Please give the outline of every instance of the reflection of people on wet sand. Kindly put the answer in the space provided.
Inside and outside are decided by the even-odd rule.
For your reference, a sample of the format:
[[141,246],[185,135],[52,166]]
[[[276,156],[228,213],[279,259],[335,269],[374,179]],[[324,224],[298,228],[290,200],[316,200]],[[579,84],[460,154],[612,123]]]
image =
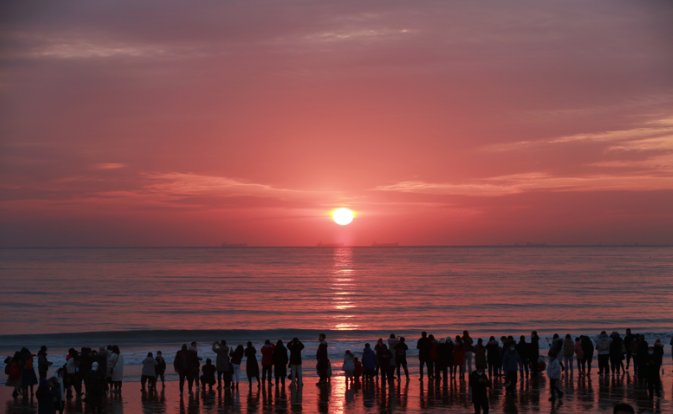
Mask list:
[[469,385],[472,395],[472,401],[475,410],[475,414],[479,414],[483,411],[484,414],[489,412],[488,394],[487,389],[491,387],[490,381],[483,367],[478,367],[477,370],[471,373],[469,379]]

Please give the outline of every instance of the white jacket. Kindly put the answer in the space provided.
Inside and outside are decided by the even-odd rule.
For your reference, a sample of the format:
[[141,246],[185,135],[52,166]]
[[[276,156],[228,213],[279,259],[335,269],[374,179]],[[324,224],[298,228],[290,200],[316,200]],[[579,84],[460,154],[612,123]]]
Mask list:
[[547,370],[547,374],[549,379],[560,379],[561,375],[561,367],[560,362],[558,357],[554,358],[550,358],[548,362]]
[[352,374],[355,369],[354,360],[354,359],[351,355],[346,355],[344,359],[342,369],[348,374]]
[[142,367],[142,375],[145,376],[152,377],[156,377],[156,361],[151,357],[147,357],[143,360]]
[[596,342],[596,348],[598,352],[598,355],[609,355],[610,351],[610,347],[611,339],[607,334],[600,334]]
[[111,380],[116,382],[120,382],[123,380],[123,376],[124,360],[123,355],[119,354],[114,365],[112,369],[111,376]]

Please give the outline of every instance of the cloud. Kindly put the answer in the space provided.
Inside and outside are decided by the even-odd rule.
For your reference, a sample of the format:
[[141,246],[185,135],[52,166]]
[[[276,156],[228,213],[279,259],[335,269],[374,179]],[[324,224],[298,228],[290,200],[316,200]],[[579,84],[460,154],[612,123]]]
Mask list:
[[402,181],[394,184],[378,186],[373,190],[378,191],[409,193],[430,194],[453,195],[486,196],[499,196],[509,194],[515,194],[519,192],[517,189],[487,182],[459,184],[453,183],[437,183],[421,181]]
[[273,195],[277,196],[302,193],[301,191],[275,187],[270,185],[246,181],[227,177],[178,172],[169,172],[167,173],[150,173],[144,175],[150,182],[143,187],[144,192],[163,194],[167,196],[182,197],[201,195],[234,196],[268,196]]
[[385,28],[375,28],[359,27],[361,28],[344,29],[318,32],[305,35],[304,39],[309,42],[322,43],[353,42],[393,41],[418,33],[416,29],[401,28],[397,29]]
[[98,163],[94,165],[94,168],[101,170],[115,170],[122,169],[126,167],[126,164],[115,162],[106,162],[102,163]]
[[609,147],[609,150],[616,151],[673,151],[673,132],[671,135],[659,136],[652,138],[629,140],[619,144]]
[[536,147],[565,144],[602,143],[627,142],[626,146],[631,142],[639,142],[652,139],[653,140],[664,138],[664,140],[670,140],[670,136],[673,136],[673,116],[667,116],[669,117],[659,118],[634,127],[622,129],[601,131],[588,133],[581,133],[556,137],[547,139],[531,140],[524,140],[483,146],[481,150],[500,152],[521,150]]
[[494,197],[541,191],[562,192],[619,191],[646,191],[673,190],[673,176],[662,176],[645,174],[641,175],[619,175],[599,174],[579,176],[556,176],[541,172],[529,172],[531,173],[516,174],[491,177],[466,183],[429,182],[421,181],[404,181],[389,185],[379,186],[373,190],[377,191],[456,196]]

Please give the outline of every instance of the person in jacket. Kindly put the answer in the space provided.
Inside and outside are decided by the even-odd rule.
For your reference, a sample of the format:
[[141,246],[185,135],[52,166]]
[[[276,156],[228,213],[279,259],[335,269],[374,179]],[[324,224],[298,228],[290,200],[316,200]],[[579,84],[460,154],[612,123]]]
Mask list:
[[582,345],[580,336],[575,338],[574,348],[575,356],[577,363],[578,373],[578,377],[585,375],[586,363],[584,355],[584,351]]
[[259,368],[256,356],[256,350],[250,341],[249,341],[245,350],[246,364],[246,372],[250,388],[252,385],[252,378],[256,378],[258,388],[260,387]]
[[455,342],[453,348],[453,363],[455,372],[459,374],[459,378],[462,380],[464,379],[465,369],[465,350],[463,345],[461,336],[457,335],[455,338]]
[[105,412],[103,404],[105,397],[106,379],[106,375],[100,368],[98,362],[93,362],[84,378],[86,389],[86,400],[87,408],[90,412],[97,413]]
[[562,346],[563,364],[564,368],[569,371],[569,375],[572,377],[574,373],[574,363],[573,358],[575,351],[575,344],[570,334],[566,334],[563,340]]
[[274,345],[267,339],[261,349],[262,359],[261,358],[262,372],[262,381],[263,383],[266,379],[270,385],[272,381],[273,355],[274,349]]
[[16,352],[12,357],[7,357],[4,361],[5,365],[5,369],[4,371],[7,378],[5,385],[9,387],[13,387],[12,397],[17,399],[21,386],[21,374],[20,357],[20,353]]
[[395,348],[398,342],[399,342],[399,338],[393,333],[391,333],[387,341],[387,346],[393,353],[393,357],[395,353]]
[[[55,376],[49,379],[50,385],[53,391],[54,395],[54,401],[55,409],[59,414],[63,414],[65,406],[64,391],[64,383],[63,379],[64,373],[64,368],[58,368]],[[105,393],[106,383],[105,373],[106,371],[99,368],[99,372],[102,378],[103,384],[103,389]]]
[[475,366],[477,370],[481,367],[484,371],[487,367],[486,350],[483,344],[483,339],[479,338],[475,347],[474,348],[474,352]]
[[427,364],[428,368],[428,380],[435,380],[435,367],[437,363],[438,357],[438,344],[433,334],[428,335],[429,351]]
[[48,360],[47,353],[47,347],[44,345],[42,345],[38,354],[38,372],[40,379],[47,378],[48,368],[54,364]]
[[381,359],[383,355],[383,350],[387,347],[384,343],[382,338],[379,338],[374,348],[377,360],[376,373],[376,380],[378,380],[378,376],[380,373]]
[[438,341],[436,344],[436,351],[435,372],[434,377],[438,385],[440,381],[447,383],[448,377],[449,366],[451,362],[451,356],[452,350],[451,345],[444,341]]
[[632,344],[635,337],[632,333],[631,329],[627,327],[626,332],[623,340],[624,342],[624,347],[626,362],[626,370],[628,370],[629,369],[632,356]]
[[329,381],[330,373],[330,361],[328,355],[328,344],[326,340],[326,336],[324,333],[320,333],[318,340],[319,344],[316,353],[316,359],[317,363],[316,367],[319,378],[318,384],[324,384]]
[[[74,389],[76,399],[81,399],[81,391],[82,377],[80,376],[79,363],[79,353],[74,348],[70,348],[66,357],[65,372],[65,376],[66,398],[71,399],[73,394],[70,388]],[[113,353],[113,361],[116,362],[117,355]]]
[[585,367],[586,365],[586,375],[590,377],[591,373],[593,359],[594,349],[594,345],[590,338],[585,335],[581,335],[580,337],[582,345],[584,357]]
[[36,396],[38,404],[38,414],[55,414],[54,395],[54,391],[50,385],[46,378],[42,377],[40,381],[39,385],[37,389]]
[[346,384],[354,382],[355,366],[355,358],[353,354],[350,350],[346,350],[342,366],[346,380]]
[[529,377],[529,368],[531,364],[529,355],[530,351],[530,344],[527,343],[524,335],[521,335],[519,341],[515,347],[518,354],[521,360],[519,372],[522,379]]
[[219,342],[214,342],[212,346],[212,350],[216,355],[216,361],[215,365],[217,373],[217,380],[218,388],[221,388],[222,384],[222,381],[226,371],[230,371],[230,357],[229,355],[230,351],[224,339]]
[[609,351],[610,369],[613,376],[618,375],[625,372],[625,370],[623,362],[625,350],[624,347],[624,343],[620,335],[616,332],[612,332],[610,336],[611,340],[610,341]]
[[661,390],[662,386],[660,372],[660,365],[658,361],[658,356],[656,355],[654,346],[648,346],[647,353],[641,361],[641,367],[644,372],[644,377],[647,383],[648,389],[648,394],[650,399],[653,399],[655,394],[659,398],[661,395]]
[[24,396],[30,395],[31,397],[34,393],[34,386],[38,384],[38,379],[34,369],[33,358],[34,356],[27,348],[23,347],[20,352],[21,354],[21,364],[22,368],[21,377],[21,383],[24,394]]
[[634,341],[635,345],[634,360],[634,364],[636,368],[636,375],[638,379],[644,381],[646,380],[647,370],[645,366],[645,363],[648,358],[648,351],[649,345],[646,339],[642,334],[638,334]]
[[507,345],[503,355],[502,367],[506,380],[506,389],[509,394],[514,394],[516,390],[517,378],[517,373],[521,360],[519,355],[516,351],[515,344],[512,342]]
[[204,392],[207,385],[210,391],[213,391],[213,386],[216,382],[216,374],[217,370],[216,366],[212,364],[212,360],[208,357],[205,364],[201,368],[201,373],[200,380]]
[[366,343],[363,352],[362,360],[363,368],[363,374],[365,381],[369,382],[374,380],[374,378],[376,375],[376,367],[377,365],[376,356],[369,343]]
[[407,380],[409,379],[409,375],[406,352],[407,354],[408,347],[405,340],[405,337],[401,336],[394,346],[395,363],[397,375],[398,379],[401,379],[401,369],[403,369]]
[[[488,372],[489,377],[492,378],[499,376],[501,351],[500,347],[497,341],[492,335],[486,345]],[[525,337],[521,336],[521,337],[525,345]]]
[[359,359],[359,358],[355,357],[354,360],[354,379],[355,383],[360,383],[360,380],[363,374],[363,367],[362,363]]
[[465,353],[465,359],[467,372],[470,373],[473,371],[474,347],[474,343],[467,330],[463,331],[462,341]]
[[663,364],[664,348],[663,343],[662,343],[660,338],[656,338],[655,340],[654,347],[654,353],[656,357],[658,367],[661,368]]
[[162,354],[162,351],[157,351],[156,358],[155,356],[156,377],[158,381],[160,379],[162,384],[162,388],[166,387],[165,386],[165,380],[166,362]]
[[392,385],[394,381],[394,374],[395,370],[394,361],[394,357],[391,350],[384,344],[379,361],[379,366],[382,384],[387,381]]
[[553,404],[557,398],[561,399],[564,393],[562,391],[560,387],[561,370],[560,355],[558,352],[558,349],[551,349],[548,355],[549,357],[547,367],[547,375],[550,381],[550,400]]
[[292,384],[297,384],[301,385],[303,383],[302,378],[302,352],[304,348],[304,344],[296,337],[295,337],[288,343],[287,347],[290,352],[290,357],[289,361],[290,367],[290,372]]
[[[448,369],[448,374],[451,378],[455,378],[456,367],[455,367],[453,359],[454,347],[454,343],[451,337],[448,335],[445,339],[441,352],[443,352],[446,360],[447,365]],[[448,384],[448,377],[447,382]]]
[[200,382],[200,367],[202,358],[198,354],[198,345],[196,341],[192,341],[190,345],[189,349],[191,373],[194,382],[197,388],[199,388]]
[[419,373],[421,382],[423,379],[423,370],[425,365],[427,370],[427,374],[429,377],[432,375],[427,365],[428,360],[429,356],[429,341],[427,337],[427,332],[423,331],[421,334],[421,338],[418,339],[416,347],[418,351],[419,367]]
[[150,392],[156,390],[156,361],[152,353],[150,351],[142,362],[141,381],[141,391],[145,392],[147,383]]
[[287,367],[289,359],[287,349],[284,345],[282,340],[278,340],[274,348],[272,357],[273,361],[274,373],[275,378],[276,386],[277,387],[281,384],[284,389],[285,386],[285,379],[287,375]]
[[237,389],[239,387],[240,377],[240,368],[243,358],[245,354],[245,350],[242,345],[238,345],[237,347],[230,352],[230,360],[232,367],[233,377],[232,388],[234,385]]
[[596,348],[598,355],[599,375],[609,375],[609,367],[610,345],[610,338],[605,331],[602,331],[598,337],[596,343]]
[[531,333],[530,352],[529,350],[528,356],[530,360],[531,368],[533,374],[537,374],[539,371],[539,366],[538,361],[540,357],[539,349],[540,345],[540,338],[536,330],[533,330]]
[[193,380],[192,366],[189,349],[186,344],[183,344],[180,350],[177,351],[173,363],[174,370],[179,375],[179,383],[180,397],[183,393],[185,380],[187,381],[189,394],[192,395]]
[[112,368],[112,372],[111,376],[112,386],[114,390],[117,394],[121,395],[122,389],[124,370],[124,359],[123,355],[120,351],[120,349],[117,345],[113,345],[112,351],[116,356],[114,364]]
[[487,388],[490,388],[490,381],[484,369],[478,369],[470,374],[469,379],[469,386],[471,390],[471,398],[474,408],[475,414],[479,414],[481,413],[488,414],[489,410],[489,406]]

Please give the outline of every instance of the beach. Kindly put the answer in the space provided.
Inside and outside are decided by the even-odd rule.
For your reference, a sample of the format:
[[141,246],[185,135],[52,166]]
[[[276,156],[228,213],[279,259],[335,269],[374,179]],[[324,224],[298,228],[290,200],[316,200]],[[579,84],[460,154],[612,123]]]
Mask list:
[[[346,388],[344,376],[335,374],[329,386],[315,386],[316,378],[305,368],[307,375],[301,388],[292,387],[278,388],[274,385],[258,389],[254,383],[251,389],[246,382],[241,383],[237,391],[199,391],[190,396],[185,392],[184,398],[180,399],[177,381],[171,380],[154,395],[141,392],[139,381],[129,381],[124,384],[122,398],[107,399],[106,411],[114,414],[185,413],[277,413],[281,412],[366,413],[394,412],[407,413],[460,413],[473,412],[467,382],[458,380],[453,381],[446,387],[429,386],[426,380],[422,385],[417,376],[417,365],[412,365],[411,380],[397,383],[394,388],[377,386],[366,388],[357,385]],[[565,394],[562,405],[552,408],[549,398],[549,384],[544,373],[536,380],[520,382],[515,396],[507,396],[501,379],[495,382],[490,393],[489,403],[492,412],[519,413],[549,412],[568,413],[611,413],[615,402],[627,401],[641,413],[670,413],[673,409],[673,374],[669,355],[665,355],[662,398],[650,400],[647,395],[647,389],[635,383],[632,372],[621,378],[600,379],[595,368],[590,380],[564,377],[561,384]],[[12,401],[10,388],[3,387],[0,396],[7,414],[31,413],[36,411],[36,402]],[[78,404],[73,401],[66,406],[66,413],[79,413],[86,408],[86,403]]]

